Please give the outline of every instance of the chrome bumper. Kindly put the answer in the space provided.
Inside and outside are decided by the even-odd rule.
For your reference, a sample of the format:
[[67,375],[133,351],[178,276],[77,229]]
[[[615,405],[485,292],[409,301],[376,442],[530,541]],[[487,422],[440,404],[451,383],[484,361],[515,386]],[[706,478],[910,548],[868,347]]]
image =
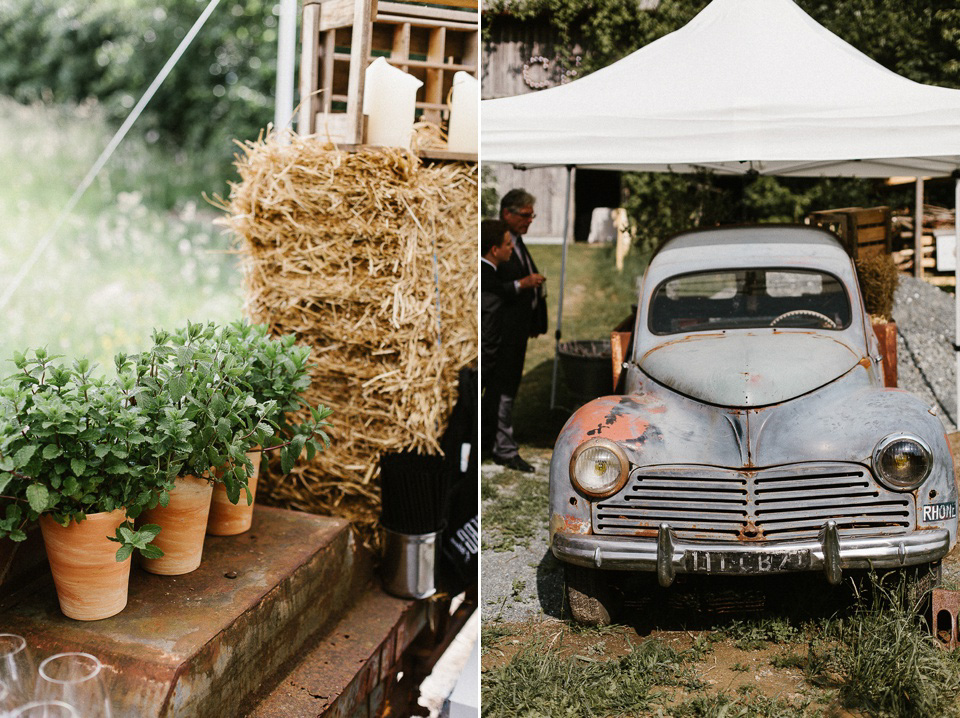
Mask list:
[[897,568],[937,561],[949,553],[949,532],[945,529],[931,529],[898,536],[840,538],[834,521],[828,521],[822,528],[817,540],[743,543],[677,539],[668,524],[660,524],[657,539],[558,533],[553,536],[552,551],[558,559],[577,565],[613,570],[656,571],[661,586],[671,585],[676,573],[696,573],[746,575],[785,573],[800,570],[822,570],[831,584],[839,584],[843,569]]

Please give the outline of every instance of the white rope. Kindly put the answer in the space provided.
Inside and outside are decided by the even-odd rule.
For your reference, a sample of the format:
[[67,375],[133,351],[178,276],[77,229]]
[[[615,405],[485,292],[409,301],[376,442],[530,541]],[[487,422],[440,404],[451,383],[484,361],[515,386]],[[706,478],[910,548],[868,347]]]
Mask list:
[[28,258],[20,267],[18,271],[0,296],[0,309],[4,308],[32,268],[55,237],[63,223],[107,162],[154,95],[191,43],[221,0],[210,0],[209,3],[128,116],[83,179],[57,217],[53,225],[40,240]]

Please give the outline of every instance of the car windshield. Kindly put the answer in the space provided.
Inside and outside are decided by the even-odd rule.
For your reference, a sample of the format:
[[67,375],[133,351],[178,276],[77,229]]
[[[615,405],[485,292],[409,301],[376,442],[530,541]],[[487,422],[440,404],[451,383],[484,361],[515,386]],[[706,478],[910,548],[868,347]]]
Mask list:
[[660,284],[654,292],[649,313],[649,325],[652,332],[659,335],[705,330],[770,327],[840,330],[849,326],[851,315],[850,303],[842,283],[832,275],[817,271],[776,268],[752,268],[700,272],[676,276]]

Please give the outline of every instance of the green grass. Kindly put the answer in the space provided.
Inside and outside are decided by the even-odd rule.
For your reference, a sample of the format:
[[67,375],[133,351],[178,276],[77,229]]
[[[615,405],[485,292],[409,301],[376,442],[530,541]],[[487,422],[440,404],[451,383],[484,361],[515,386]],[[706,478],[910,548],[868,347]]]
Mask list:
[[484,550],[509,551],[519,546],[528,547],[530,539],[545,527],[549,487],[545,480],[511,471],[505,471],[491,478],[483,477],[481,493],[484,499],[497,498],[483,509],[483,523],[485,532],[490,538],[491,544],[482,546]]
[[788,620],[782,617],[766,617],[748,620],[735,620],[715,631],[711,636],[711,640],[731,640],[738,649],[747,651],[765,648],[769,644],[781,644],[795,642],[802,638],[802,632]]
[[[227,253],[232,241],[211,223],[215,213],[199,195],[184,194],[186,187],[198,184],[189,163],[165,156],[131,134],[70,216],[8,304],[0,309],[0,373],[6,373],[13,351],[42,346],[69,359],[84,355],[108,368],[115,353],[145,347],[153,326],[176,327],[189,319],[225,321],[239,317],[242,300],[241,280],[235,257]],[[0,97],[0,166],[7,169],[0,195],[0,266],[5,277],[11,277],[39,242],[112,135],[94,105],[78,108],[20,105]],[[222,191],[219,181],[210,191]]]
[[647,640],[622,657],[604,660],[580,656],[565,656],[555,647],[549,648],[540,641],[529,644],[512,657],[509,662],[484,674],[481,705],[483,717],[541,716],[556,718],[584,718],[598,716],[640,716],[666,704],[667,695],[661,688],[670,687],[699,691],[704,685],[691,667],[698,654],[691,651],[680,651],[658,640]]
[[[910,603],[915,591],[907,579],[892,574],[882,578],[871,577],[849,615],[799,625],[781,616],[733,622],[681,652],[652,639],[635,646],[623,658],[607,658],[602,646],[590,645],[585,656],[565,656],[563,645],[529,645],[504,664],[485,670],[483,677],[484,716],[627,716],[658,715],[679,718],[810,718],[822,714],[826,706],[837,716],[842,708],[869,718],[957,718],[960,714],[960,650],[949,653],[935,645],[929,631]],[[807,682],[789,697],[764,695],[752,684],[710,695],[700,677],[710,675],[712,643],[728,642],[745,651],[762,650],[772,644],[784,646],[783,653],[768,661],[773,668],[800,670]],[[746,661],[730,665],[733,672],[750,672]],[[637,677],[636,670],[650,672]]]
[[666,714],[672,718],[813,718],[822,714],[811,709],[807,699],[792,700],[776,697],[769,697],[747,687],[734,697],[722,692],[713,696],[695,696],[669,708]]

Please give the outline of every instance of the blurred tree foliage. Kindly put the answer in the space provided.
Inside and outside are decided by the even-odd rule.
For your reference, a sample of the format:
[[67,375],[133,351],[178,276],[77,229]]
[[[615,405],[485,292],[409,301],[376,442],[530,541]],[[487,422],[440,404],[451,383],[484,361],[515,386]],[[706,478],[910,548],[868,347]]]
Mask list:
[[[809,211],[833,207],[889,205],[896,207],[913,206],[913,185],[890,189],[881,180],[779,178],[775,177],[719,177],[711,174],[679,175],[660,173],[623,173],[623,202],[635,224],[638,241],[653,244],[675,232],[695,226],[737,222],[778,221],[799,222]],[[916,82],[960,89],[960,5],[954,0],[926,0],[920,4],[893,0],[796,0],[797,4],[822,25],[887,68]],[[655,10],[644,10],[639,0],[486,0],[483,37],[488,42],[498,21],[539,21],[554,30],[557,47],[581,47],[583,51],[579,75],[607,66],[645,45],[683,26],[708,4],[707,0],[661,0]],[[926,201],[952,206],[953,183],[928,183]]]
[[[119,126],[207,5],[207,0],[168,0],[163,3],[145,3],[139,0],[0,0],[0,92],[23,102],[78,102],[93,98],[100,102],[113,122]],[[273,119],[273,99],[276,69],[278,11],[273,3],[262,0],[223,0],[149,105],[134,129],[150,142],[193,156],[192,167],[216,179],[232,175],[229,165],[234,151],[233,138],[252,139]]]

